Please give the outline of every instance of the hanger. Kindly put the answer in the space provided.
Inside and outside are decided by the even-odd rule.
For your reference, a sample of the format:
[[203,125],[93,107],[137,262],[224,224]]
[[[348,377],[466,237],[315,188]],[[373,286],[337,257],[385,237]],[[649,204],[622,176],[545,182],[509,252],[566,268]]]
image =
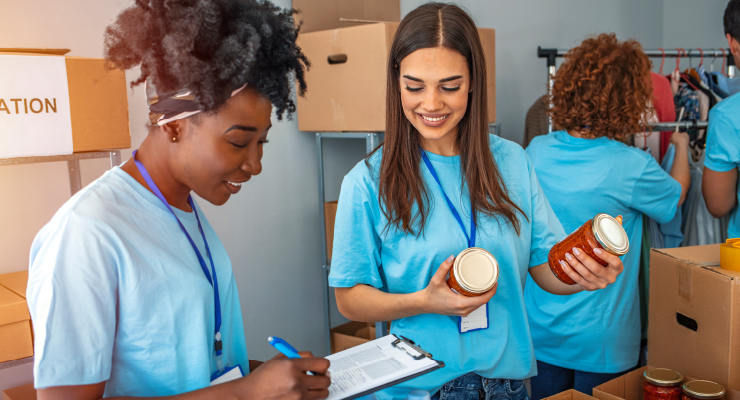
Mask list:
[[661,63],[659,71],[660,76],[661,75],[663,75],[663,68],[665,60],[665,51],[663,48],[659,48],[659,49],[662,53]]
[[703,61],[704,57],[703,50],[700,48],[698,48],[699,51],[701,56],[700,61],[699,67],[697,68],[701,68],[703,65]]
[[725,69],[726,61],[726,52],[724,48],[721,48],[721,49],[723,56],[722,55],[723,62],[721,71],[722,75],[727,76]]

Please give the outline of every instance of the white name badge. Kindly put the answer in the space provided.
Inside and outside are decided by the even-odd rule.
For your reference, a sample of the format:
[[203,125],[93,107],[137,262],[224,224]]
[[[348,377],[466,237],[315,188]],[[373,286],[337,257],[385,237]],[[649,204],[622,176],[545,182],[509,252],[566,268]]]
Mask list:
[[213,386],[224,383],[232,381],[240,378],[244,376],[241,366],[238,365],[234,367],[227,368],[225,372],[214,380],[212,380],[209,386]]
[[65,58],[60,56],[36,56],[0,55],[0,158],[6,158],[57,155],[72,154],[73,144],[69,94]]
[[479,330],[486,329],[489,327],[488,320],[488,303],[480,307],[474,311],[466,317],[460,317],[459,324],[459,333],[464,333]]

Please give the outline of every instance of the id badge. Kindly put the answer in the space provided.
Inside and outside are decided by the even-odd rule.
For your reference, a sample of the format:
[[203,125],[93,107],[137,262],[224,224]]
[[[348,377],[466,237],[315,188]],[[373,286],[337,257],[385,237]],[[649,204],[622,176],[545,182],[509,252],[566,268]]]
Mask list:
[[459,317],[458,326],[460,334],[478,330],[486,329],[489,327],[488,314],[488,302],[474,311],[466,317]]
[[209,386],[213,386],[235,380],[240,378],[244,376],[243,370],[240,365],[236,365],[236,366],[228,368],[228,366],[223,373],[215,372],[211,378],[211,382]]

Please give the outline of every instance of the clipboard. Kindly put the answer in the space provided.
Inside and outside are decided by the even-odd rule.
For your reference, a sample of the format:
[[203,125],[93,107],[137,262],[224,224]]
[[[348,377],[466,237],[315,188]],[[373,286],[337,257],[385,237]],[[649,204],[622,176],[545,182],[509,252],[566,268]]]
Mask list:
[[[390,359],[404,362],[408,369],[414,371],[407,374],[400,370],[388,374],[395,375],[392,379],[374,379],[369,383],[370,387],[360,391],[350,389],[346,396],[336,393],[330,393],[329,400],[353,400],[399,384],[444,367],[444,361],[434,360],[432,355],[418,345],[414,341],[403,336],[397,336],[392,334],[332,355],[326,358],[338,360],[358,354],[370,352],[376,350],[380,351]],[[364,367],[372,367],[373,363],[358,366],[354,369],[360,369]],[[380,363],[386,360],[379,360],[375,363]],[[332,379],[336,374],[332,372]],[[336,383],[332,382],[332,386]]]

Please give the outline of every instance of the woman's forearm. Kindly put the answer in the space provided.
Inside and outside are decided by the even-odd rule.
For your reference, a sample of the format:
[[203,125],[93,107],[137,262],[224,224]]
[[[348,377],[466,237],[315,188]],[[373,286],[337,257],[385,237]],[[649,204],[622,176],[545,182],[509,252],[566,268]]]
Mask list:
[[405,294],[389,294],[367,285],[360,284],[350,288],[335,288],[335,293],[339,310],[346,318],[356,321],[367,322],[378,322],[399,319],[427,312],[423,308],[424,301],[420,298],[424,295],[420,292]]
[[670,176],[677,181],[678,181],[681,186],[681,194],[678,205],[680,206],[685,201],[691,182],[688,159],[688,148],[683,145],[676,145],[675,157],[670,172]]
[[581,291],[584,289],[579,285],[568,285],[559,280],[556,276],[550,269],[548,263],[544,263],[528,269],[530,274],[537,285],[544,290],[549,293],[557,295],[570,295]]

